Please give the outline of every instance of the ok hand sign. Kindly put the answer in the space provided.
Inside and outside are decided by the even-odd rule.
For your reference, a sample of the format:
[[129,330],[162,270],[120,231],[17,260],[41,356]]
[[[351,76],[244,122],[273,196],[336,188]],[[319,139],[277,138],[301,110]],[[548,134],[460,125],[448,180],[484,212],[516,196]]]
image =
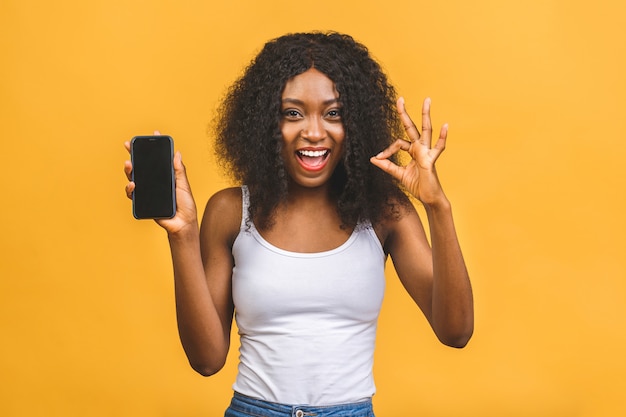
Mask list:
[[[448,125],[444,124],[441,129],[434,147],[432,147],[432,128],[430,114],[430,97],[424,100],[422,111],[422,130],[421,134],[406,111],[404,100],[401,96],[396,103],[400,119],[405,129],[408,139],[398,139],[386,149],[370,159],[371,163],[399,180],[403,186],[426,206],[436,205],[447,201],[436,172],[435,163],[445,147]],[[401,150],[407,152],[411,157],[411,161],[405,166],[399,166],[386,159]]]

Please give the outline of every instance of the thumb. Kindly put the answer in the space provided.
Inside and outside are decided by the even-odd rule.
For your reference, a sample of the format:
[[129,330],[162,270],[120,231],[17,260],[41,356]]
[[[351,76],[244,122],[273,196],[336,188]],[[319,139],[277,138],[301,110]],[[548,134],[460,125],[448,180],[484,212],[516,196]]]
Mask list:
[[173,164],[174,168],[176,181],[182,183],[187,183],[186,169],[182,161],[182,155],[180,151],[177,151],[174,156]]
[[186,172],[186,168],[182,161],[182,156],[179,150],[175,154],[173,164],[175,173],[176,189],[191,194],[191,189]]
[[176,176],[176,180],[180,175],[185,176],[185,166],[183,163],[183,157],[179,150],[174,155],[174,173]]

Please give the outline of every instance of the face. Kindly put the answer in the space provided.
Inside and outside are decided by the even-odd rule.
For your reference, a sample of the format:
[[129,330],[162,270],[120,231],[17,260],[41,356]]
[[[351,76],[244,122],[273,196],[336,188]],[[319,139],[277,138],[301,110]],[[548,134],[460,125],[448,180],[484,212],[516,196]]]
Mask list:
[[341,114],[341,107],[338,100],[339,95],[332,80],[318,70],[312,68],[287,81],[282,96],[280,128],[283,140],[282,158],[286,169],[293,183],[305,187],[320,187],[328,184],[333,172],[342,159],[344,150],[344,130]]

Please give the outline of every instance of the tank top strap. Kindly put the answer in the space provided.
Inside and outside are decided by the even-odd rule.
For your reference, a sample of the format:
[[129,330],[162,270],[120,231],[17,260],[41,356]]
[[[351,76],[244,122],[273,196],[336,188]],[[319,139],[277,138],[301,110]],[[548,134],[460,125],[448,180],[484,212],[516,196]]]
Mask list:
[[249,219],[250,194],[248,187],[245,185],[241,185],[242,197],[242,210],[241,229],[244,230],[247,224],[250,224]]

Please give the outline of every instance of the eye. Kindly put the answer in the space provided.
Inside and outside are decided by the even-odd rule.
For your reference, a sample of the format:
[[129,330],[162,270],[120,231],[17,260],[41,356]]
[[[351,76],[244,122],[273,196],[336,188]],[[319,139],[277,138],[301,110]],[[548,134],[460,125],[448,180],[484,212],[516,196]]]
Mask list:
[[302,115],[298,110],[294,109],[284,109],[282,113],[283,117],[289,119],[298,119],[302,117]]
[[332,119],[340,119],[341,117],[341,113],[340,109],[335,108],[330,110],[326,113],[326,117]]

